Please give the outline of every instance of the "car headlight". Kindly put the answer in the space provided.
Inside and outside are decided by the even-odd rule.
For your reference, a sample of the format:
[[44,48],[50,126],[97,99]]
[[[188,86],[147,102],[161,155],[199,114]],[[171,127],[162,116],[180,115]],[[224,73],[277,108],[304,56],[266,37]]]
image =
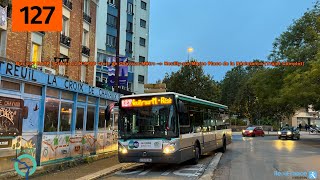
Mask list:
[[254,130],[250,130],[249,133],[252,133],[253,131]]
[[281,134],[281,131],[278,131],[278,134]]
[[246,132],[244,131],[246,130],[242,130],[242,133]]
[[293,132],[289,131],[288,130],[287,135],[291,135],[292,133]]
[[169,154],[174,152],[175,150],[175,149],[174,145],[170,145],[172,144],[165,146],[163,149],[163,153],[165,154]]

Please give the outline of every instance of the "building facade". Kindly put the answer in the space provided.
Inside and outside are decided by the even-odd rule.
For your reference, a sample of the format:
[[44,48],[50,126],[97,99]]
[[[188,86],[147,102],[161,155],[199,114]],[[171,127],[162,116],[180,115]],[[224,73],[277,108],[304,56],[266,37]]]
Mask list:
[[[6,33],[1,34],[1,39],[7,40],[0,44],[6,51],[0,55],[8,60],[16,62],[18,61],[27,65],[31,62],[42,62],[42,65],[32,66],[44,72],[66,77],[76,81],[81,81],[93,85],[94,83],[94,71],[95,67],[89,63],[83,63],[84,65],[69,66],[61,65],[55,65],[54,62],[59,62],[61,58],[66,58],[62,61],[67,62],[95,62],[95,47],[96,41],[95,36],[97,2],[94,0],[81,0],[79,1],[63,0],[63,5],[62,32],[12,32],[11,27],[12,23],[10,18],[11,14],[9,10]],[[48,64],[43,63],[48,61]]]
[[[121,94],[95,87],[95,65],[68,66],[62,65],[54,66],[55,62],[63,61],[76,62],[96,62],[96,40],[95,36],[97,3],[95,0],[63,0],[63,32],[11,32],[11,15],[10,0],[1,5],[0,11],[8,11],[5,23],[0,22],[0,106],[0,173],[13,170],[13,159],[23,154],[29,154],[35,158],[38,166],[51,163],[117,150],[117,136],[115,132],[117,128],[117,119],[116,112],[113,112],[113,118],[106,120],[104,114],[108,105],[118,101]],[[38,62],[48,62],[44,67]],[[18,61],[24,65],[17,65]],[[0,21],[4,20],[3,16]]]
[[[119,36],[120,40],[119,47],[119,51],[120,57],[126,57],[129,62],[148,62],[149,28],[150,0],[122,0],[120,7],[120,31]],[[105,1],[100,1],[97,13],[97,25],[96,29],[97,43],[97,62],[108,62],[112,58],[116,56],[116,42],[117,34],[118,8],[116,5],[116,0],[109,0]],[[148,67],[146,66],[128,66],[128,80],[126,85],[121,88],[133,93],[144,93],[144,84],[147,83]],[[101,66],[97,65],[96,72],[96,85],[99,87],[112,88],[107,86],[109,77],[108,74],[108,66]]]

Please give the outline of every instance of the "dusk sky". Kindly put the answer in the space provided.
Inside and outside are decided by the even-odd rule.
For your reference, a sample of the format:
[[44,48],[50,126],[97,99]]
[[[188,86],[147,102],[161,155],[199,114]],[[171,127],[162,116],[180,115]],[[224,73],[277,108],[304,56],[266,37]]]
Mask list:
[[[149,62],[179,61],[186,61],[188,57],[187,48],[192,46],[195,50],[190,56],[200,61],[251,61],[255,59],[267,60],[267,57],[270,53],[274,39],[287,29],[292,24],[294,19],[301,17],[308,8],[312,8],[315,1],[307,0],[265,0],[261,1],[253,0],[199,0],[195,1],[177,0],[151,0],[150,9],[150,23]],[[148,83],[155,83],[156,80],[163,79],[166,72],[177,71],[180,67],[158,66],[149,66]],[[206,66],[205,72],[211,74],[215,80],[222,80],[225,74],[231,67],[218,67]]]

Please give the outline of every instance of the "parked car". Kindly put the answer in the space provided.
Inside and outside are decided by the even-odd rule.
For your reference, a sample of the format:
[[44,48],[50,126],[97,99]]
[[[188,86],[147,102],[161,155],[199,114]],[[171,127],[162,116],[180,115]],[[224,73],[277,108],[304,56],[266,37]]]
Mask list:
[[263,129],[260,127],[248,127],[247,129],[242,131],[242,135],[243,137],[248,136],[254,137],[257,136],[261,136],[263,137],[265,135]]
[[300,133],[298,128],[292,127],[285,127],[280,130],[282,131],[278,131],[278,139],[284,138],[286,139],[290,138],[288,139],[294,139],[295,137],[298,141],[300,138]]

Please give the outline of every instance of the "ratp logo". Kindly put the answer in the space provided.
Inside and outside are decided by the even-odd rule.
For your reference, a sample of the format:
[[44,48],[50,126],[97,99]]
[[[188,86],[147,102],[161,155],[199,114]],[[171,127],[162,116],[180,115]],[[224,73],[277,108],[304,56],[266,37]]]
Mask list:
[[[16,172],[20,175],[24,177],[28,180],[28,176],[32,175],[36,170],[37,166],[37,163],[35,159],[31,155],[27,154],[24,154],[20,156],[16,159],[12,159],[17,162],[14,163],[14,168]],[[19,164],[21,164],[25,166],[26,169],[27,167],[27,172],[22,172],[19,167]],[[29,166],[26,162],[22,161],[22,159],[28,159],[32,162],[32,166]],[[32,169],[30,168],[32,167]],[[31,169],[31,172],[30,170]]]
[[317,171],[309,171],[308,174],[308,179],[317,179],[318,174]]

